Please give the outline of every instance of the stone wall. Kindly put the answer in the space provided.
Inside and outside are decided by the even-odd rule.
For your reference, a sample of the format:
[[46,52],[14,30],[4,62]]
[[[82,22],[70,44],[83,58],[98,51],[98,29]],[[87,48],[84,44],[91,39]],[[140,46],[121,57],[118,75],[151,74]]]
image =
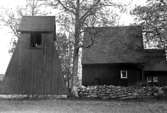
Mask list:
[[167,92],[167,86],[165,90],[165,87],[155,87],[151,86],[141,87],[125,87],[109,85],[108,86],[104,85],[102,86],[94,86],[82,87],[78,88],[78,94],[80,98],[91,98],[108,99],[113,99],[117,98],[122,99],[133,99],[138,98],[153,97],[164,96]]

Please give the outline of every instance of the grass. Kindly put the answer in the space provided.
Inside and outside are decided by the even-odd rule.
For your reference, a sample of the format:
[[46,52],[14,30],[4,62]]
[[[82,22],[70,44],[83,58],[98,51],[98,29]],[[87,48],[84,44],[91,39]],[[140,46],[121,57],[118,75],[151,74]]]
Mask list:
[[140,101],[132,100],[134,101],[124,101],[112,100],[108,101],[92,100],[77,100],[73,99],[69,100],[65,99],[55,99],[53,100],[50,99],[46,100],[0,100],[0,113],[45,113],[167,113],[167,101],[148,100]]

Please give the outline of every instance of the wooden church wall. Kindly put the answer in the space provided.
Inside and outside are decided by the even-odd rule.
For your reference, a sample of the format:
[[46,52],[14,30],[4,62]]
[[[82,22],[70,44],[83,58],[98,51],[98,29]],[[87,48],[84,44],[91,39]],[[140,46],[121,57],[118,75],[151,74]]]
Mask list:
[[[134,85],[138,82],[141,81],[141,77],[142,71],[140,68],[140,64],[135,64],[121,63],[119,63],[111,64],[84,64],[83,67],[82,74],[83,72],[82,80],[82,84],[86,86],[99,85],[110,85],[127,86]],[[120,71],[122,70],[127,70],[127,79],[121,79]]]
[[53,38],[53,34],[43,33],[42,36],[42,47],[40,48],[34,48],[30,47],[30,34],[26,33],[23,33],[21,37],[22,37],[18,42],[17,46],[13,55],[10,63],[7,70],[6,75],[3,82],[4,82],[4,87],[5,87],[1,93],[19,94],[66,94],[66,89],[65,84],[61,70],[60,63],[57,52],[55,48]]

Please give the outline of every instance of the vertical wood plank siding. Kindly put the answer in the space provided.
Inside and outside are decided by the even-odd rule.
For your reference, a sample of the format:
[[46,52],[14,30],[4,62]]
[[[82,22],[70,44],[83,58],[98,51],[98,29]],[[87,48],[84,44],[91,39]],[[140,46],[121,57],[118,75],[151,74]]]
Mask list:
[[[120,85],[124,86],[136,84],[139,81],[141,81],[141,70],[139,65],[137,64],[84,64],[83,67],[83,76],[82,81],[83,85],[87,86],[90,85]],[[120,76],[120,70],[127,70],[128,78],[126,79],[121,79]]]
[[20,40],[19,40],[14,53],[8,67],[3,83],[3,88],[0,93],[17,94],[37,94],[41,95],[52,94],[58,94],[56,95],[63,94],[67,94],[65,84],[61,70],[60,63],[56,49],[54,45],[54,41],[53,40],[54,36],[53,34],[55,33],[42,33],[42,48],[31,48],[30,45],[30,33],[23,33]]

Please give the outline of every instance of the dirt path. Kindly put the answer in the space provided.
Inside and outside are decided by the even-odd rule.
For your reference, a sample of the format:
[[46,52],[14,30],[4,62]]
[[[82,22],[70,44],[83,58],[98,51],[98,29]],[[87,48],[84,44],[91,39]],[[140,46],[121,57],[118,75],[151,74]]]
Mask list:
[[167,101],[148,101],[144,102],[120,101],[99,101],[73,100],[27,100],[22,101],[20,100],[0,100],[0,113],[44,113],[167,113]]

